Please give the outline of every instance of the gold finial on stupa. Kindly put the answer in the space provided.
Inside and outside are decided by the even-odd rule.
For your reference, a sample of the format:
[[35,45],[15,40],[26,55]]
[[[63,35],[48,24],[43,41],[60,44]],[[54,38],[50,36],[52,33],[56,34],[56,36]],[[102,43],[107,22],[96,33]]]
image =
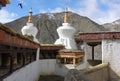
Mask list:
[[29,16],[28,23],[32,23],[32,8],[30,8]]
[[66,7],[66,9],[64,17],[64,23],[68,23],[68,7]]

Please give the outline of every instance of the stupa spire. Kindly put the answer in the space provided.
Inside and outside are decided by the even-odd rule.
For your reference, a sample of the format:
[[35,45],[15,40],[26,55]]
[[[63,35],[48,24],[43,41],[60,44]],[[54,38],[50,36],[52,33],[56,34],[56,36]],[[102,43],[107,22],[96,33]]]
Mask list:
[[28,21],[28,23],[32,23],[32,8],[30,8],[29,16]]
[[68,7],[66,7],[66,9],[64,17],[64,23],[68,23]]

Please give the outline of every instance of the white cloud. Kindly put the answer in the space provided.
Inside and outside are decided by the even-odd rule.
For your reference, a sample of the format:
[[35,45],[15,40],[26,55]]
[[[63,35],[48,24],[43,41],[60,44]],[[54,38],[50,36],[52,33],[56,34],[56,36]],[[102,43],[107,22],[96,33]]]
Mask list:
[[4,10],[0,10],[0,22],[4,23],[9,22],[15,19],[16,16],[17,18],[17,14],[13,13],[9,13],[8,11]]
[[41,10],[40,9],[40,13],[58,13],[64,11],[61,7],[58,7],[54,9]]
[[73,0],[57,0],[60,2],[64,3],[68,3],[72,1]]
[[62,8],[58,7],[56,8],[55,9],[50,11],[52,13],[62,12],[64,10]]
[[[98,23],[101,24],[110,22],[114,21],[118,19],[120,19],[120,14],[119,16],[120,10],[119,6],[120,4],[120,0],[118,4],[118,1],[116,0],[117,1],[105,0],[83,0],[85,1],[81,1],[80,0],[79,5],[81,7],[77,8],[72,9],[71,7],[71,11],[72,11],[79,14],[83,16],[86,16]],[[109,9],[105,10],[101,9],[100,6],[101,6],[100,3],[100,1],[102,5],[103,4]]]
[[[117,0],[115,1],[113,1],[105,0],[104,3],[108,8],[108,10],[106,11],[102,11],[98,10],[104,14],[100,14],[101,16],[101,18],[97,18],[99,22],[103,23],[107,23],[112,22],[118,19],[120,19],[120,14],[119,16],[120,10],[119,5],[120,7],[120,2],[119,0],[119,4]],[[105,3],[105,1],[106,1],[106,2]]]
[[45,10],[41,10],[38,12],[43,13],[47,13],[47,11]]
[[[76,0],[79,1],[68,9],[71,11],[77,13],[83,16],[86,16],[96,22],[100,24],[102,24],[112,22],[118,19],[120,19],[120,7],[119,9],[120,5],[120,0]],[[44,13],[48,12],[51,13],[49,12],[53,13],[65,11],[66,10],[62,8],[64,5],[65,7],[65,4],[69,3],[73,0],[68,0],[62,1],[64,0],[57,0],[62,3],[63,2],[64,2],[62,6],[62,7],[58,7],[54,9],[52,9],[40,10],[40,13]],[[103,7],[105,6],[106,8]]]

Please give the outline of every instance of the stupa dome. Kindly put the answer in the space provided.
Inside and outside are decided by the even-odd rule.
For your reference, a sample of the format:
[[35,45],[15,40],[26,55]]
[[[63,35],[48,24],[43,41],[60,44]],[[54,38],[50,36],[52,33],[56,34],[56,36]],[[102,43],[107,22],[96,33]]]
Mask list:
[[66,38],[73,38],[76,31],[74,27],[73,27],[68,23],[63,23],[62,26],[57,29],[57,30],[59,37]]
[[31,34],[34,38],[37,34],[38,30],[37,29],[33,24],[34,23],[26,23],[28,24],[21,29],[23,30],[21,30],[23,35],[30,35],[31,37]]

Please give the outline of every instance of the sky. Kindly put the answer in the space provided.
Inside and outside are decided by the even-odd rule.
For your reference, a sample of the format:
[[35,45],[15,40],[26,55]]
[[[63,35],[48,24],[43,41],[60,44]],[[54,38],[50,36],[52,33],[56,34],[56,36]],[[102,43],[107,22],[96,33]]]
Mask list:
[[[11,3],[6,5],[6,7],[3,7],[0,11],[0,22],[4,23],[13,21],[14,20],[22,17],[27,16],[29,15],[29,11],[32,6],[33,14],[33,15],[41,13],[53,13],[65,11],[65,8],[66,6],[70,9],[68,10],[78,14],[82,16],[85,16],[89,18],[99,24],[110,23],[116,20],[120,19],[120,0],[11,0]],[[17,5],[20,3],[22,3],[23,8],[19,8],[21,7]]]

